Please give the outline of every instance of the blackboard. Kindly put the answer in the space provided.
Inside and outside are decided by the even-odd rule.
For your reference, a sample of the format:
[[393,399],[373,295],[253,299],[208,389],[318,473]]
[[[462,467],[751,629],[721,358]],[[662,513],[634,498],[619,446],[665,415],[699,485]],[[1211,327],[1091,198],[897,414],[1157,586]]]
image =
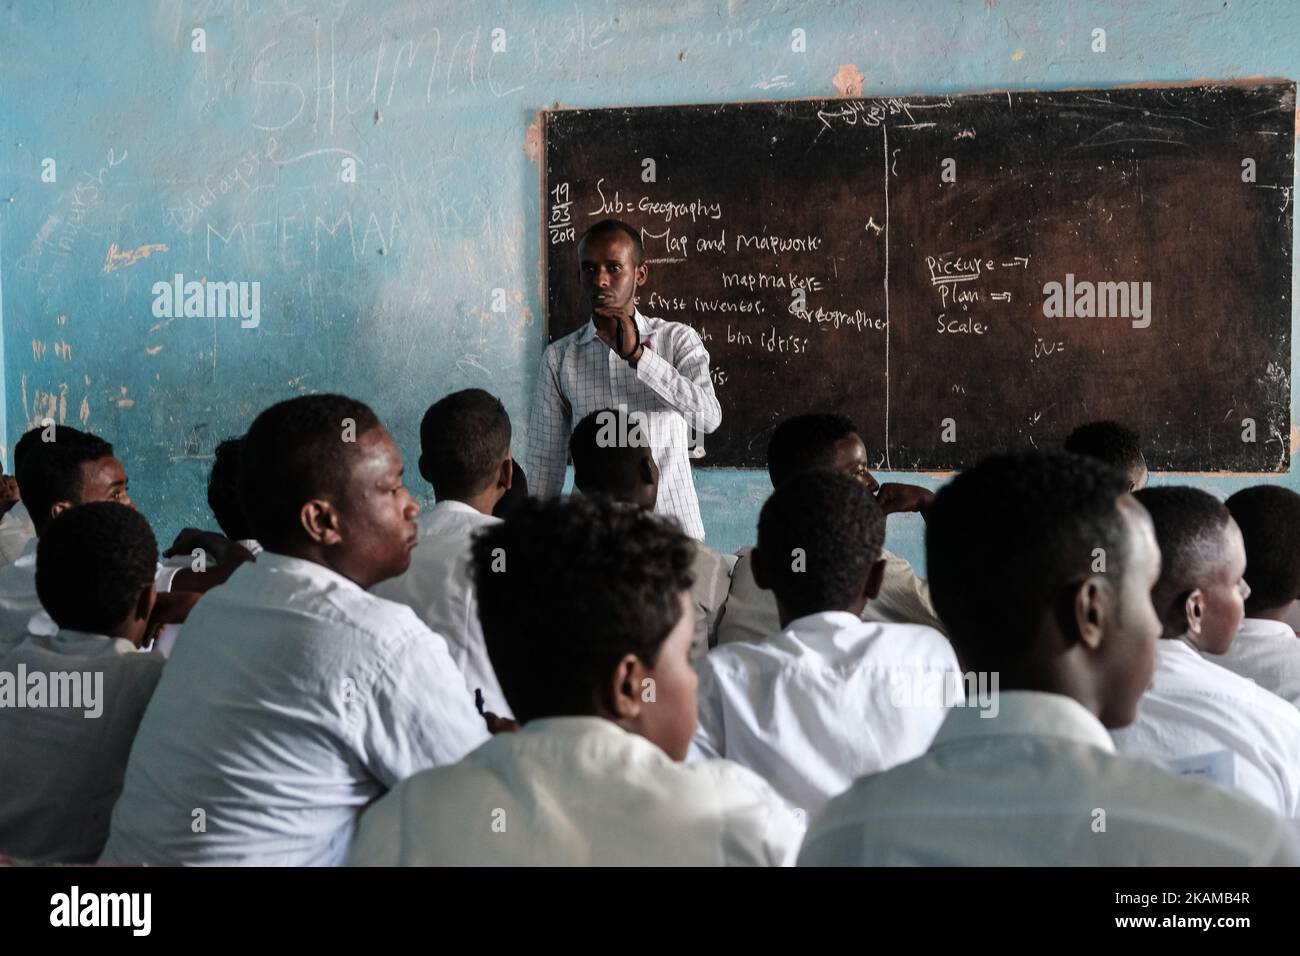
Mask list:
[[1115,417],[1140,429],[1153,470],[1275,472],[1289,469],[1291,278],[1295,85],[1287,80],[1188,86],[550,111],[544,117],[543,223],[548,335],[553,340],[587,321],[578,281],[577,238],[595,220],[620,217],[642,231],[651,275],[638,300],[642,313],[691,324],[705,341],[723,414],[723,426],[706,440],[703,464],[762,468],[770,428],[787,415],[811,409],[843,412],[856,419],[876,468],[923,471],[960,469],[992,451],[1018,446],[1054,447],[1081,421]]

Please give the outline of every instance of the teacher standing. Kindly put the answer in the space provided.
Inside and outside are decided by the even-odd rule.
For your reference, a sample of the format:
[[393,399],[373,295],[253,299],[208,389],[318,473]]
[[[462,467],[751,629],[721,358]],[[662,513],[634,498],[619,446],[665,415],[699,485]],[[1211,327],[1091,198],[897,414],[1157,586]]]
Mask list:
[[526,471],[539,496],[557,495],[563,488],[571,432],[575,424],[594,411],[625,408],[645,430],[661,475],[656,512],[676,517],[688,535],[703,541],[704,531],[689,458],[689,432],[692,427],[707,435],[721,424],[721,410],[712,385],[708,355],[698,334],[686,324],[643,316],[636,307],[636,292],[649,276],[639,231],[626,223],[608,218],[593,225],[579,240],[580,278],[590,309],[590,319],[582,327],[548,346],[544,352],[531,415]]

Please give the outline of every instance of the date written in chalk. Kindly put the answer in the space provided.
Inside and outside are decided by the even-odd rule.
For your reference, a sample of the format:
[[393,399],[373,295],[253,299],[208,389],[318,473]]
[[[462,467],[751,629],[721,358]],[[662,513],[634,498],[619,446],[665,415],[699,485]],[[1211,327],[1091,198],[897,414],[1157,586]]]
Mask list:
[[1238,904],[1249,903],[1249,892],[1215,892],[1189,891],[1184,893],[1166,892],[1146,894],[1135,894],[1115,893],[1115,903],[1133,904],[1145,907],[1156,904]]

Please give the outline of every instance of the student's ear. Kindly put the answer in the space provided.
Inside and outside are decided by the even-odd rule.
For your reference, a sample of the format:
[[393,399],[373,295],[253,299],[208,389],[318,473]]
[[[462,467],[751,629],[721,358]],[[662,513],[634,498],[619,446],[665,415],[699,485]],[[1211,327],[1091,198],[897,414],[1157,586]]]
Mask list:
[[50,519],[52,520],[69,509],[74,506],[74,502],[67,500],[61,500],[53,503],[50,507]]
[[635,272],[635,283],[636,287],[641,287],[647,281],[648,275],[648,266],[643,263],[637,266]]
[[157,603],[157,593],[155,583],[150,581],[147,586],[141,589],[126,620],[126,632],[121,635],[138,648],[149,642],[156,640],[165,623],[164,616],[155,621],[153,616]]
[[755,582],[760,589],[772,591],[772,581],[767,568],[764,555],[756,546],[750,553],[751,569]]
[[639,461],[638,466],[639,479],[642,484],[648,486],[657,484],[653,459],[651,456],[645,456]]
[[1201,589],[1197,588],[1188,593],[1183,604],[1186,623],[1186,632],[1199,635],[1202,629],[1204,612],[1205,595]]
[[146,588],[142,589],[137,599],[131,615],[132,620],[147,621],[152,613],[157,597],[157,592],[155,584],[151,582]]
[[432,486],[433,482],[427,463],[425,455],[422,452],[418,459],[417,466],[419,473],[423,479]]
[[635,720],[640,714],[642,705],[641,690],[641,677],[645,669],[640,659],[633,654],[627,654],[616,665],[611,680],[608,707],[611,716],[615,721]]
[[1076,639],[1091,651],[1100,647],[1112,614],[1112,595],[1109,585],[1100,575],[1091,575],[1075,587],[1069,603],[1067,638]]
[[342,542],[337,511],[332,503],[323,499],[314,499],[303,504],[300,510],[300,522],[309,539],[323,546],[335,546]]
[[498,475],[497,484],[498,489],[503,493],[510,490],[512,486],[514,466],[512,455],[507,454],[500,467]]
[[863,596],[869,601],[877,598],[883,586],[883,579],[887,560],[881,558],[872,565],[867,576],[863,592]]

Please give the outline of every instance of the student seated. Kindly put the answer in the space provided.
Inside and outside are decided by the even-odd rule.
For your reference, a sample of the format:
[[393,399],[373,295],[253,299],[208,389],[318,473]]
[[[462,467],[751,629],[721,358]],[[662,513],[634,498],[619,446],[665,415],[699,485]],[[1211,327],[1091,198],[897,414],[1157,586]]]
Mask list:
[[1113,735],[1122,752],[1173,762],[1176,768],[1195,769],[1226,786],[1235,787],[1285,817],[1300,818],[1300,711],[1275,695],[1213,662],[1229,651],[1241,623],[1250,589],[1243,577],[1247,564],[1242,534],[1228,509],[1210,494],[1190,487],[1163,487],[1143,489],[1136,496],[1151,515],[1163,558],[1160,579],[1152,595],[1163,626],[1154,681],[1142,700],[1137,721]]
[[363,815],[350,863],[360,865],[777,865],[791,862],[803,830],[778,796],[755,774],[726,760],[682,763],[696,727],[696,675],[687,658],[694,630],[690,594],[691,547],[675,524],[599,496],[527,501],[505,522],[482,531],[473,546],[475,579],[489,655],[521,730],[499,735],[454,766],[422,772],[402,782]]
[[1141,490],[1148,486],[1149,474],[1139,435],[1136,431],[1118,422],[1106,420],[1087,423],[1076,428],[1065,440],[1064,449],[1067,453],[1084,455],[1103,462],[1125,473],[1129,479],[1130,492]]
[[[207,490],[207,500],[221,534],[193,528],[184,528],[164,554],[164,566],[193,570],[210,566],[230,572],[241,561],[252,560],[263,550],[253,535],[238,496],[238,473],[242,438],[231,438],[223,441],[216,447]],[[179,625],[171,624],[161,628],[151,648],[169,656],[181,629]]]
[[[793,475],[812,470],[835,470],[862,483],[875,496],[884,516],[900,512],[924,512],[934,494],[919,486],[896,483],[879,484],[867,467],[867,450],[852,420],[841,415],[815,413],[796,416],[780,423],[771,436],[767,454],[769,475],[774,489]],[[760,588],[754,580],[751,557],[747,549],[742,551],[733,571],[729,592],[718,628],[718,645],[739,641],[760,641],[781,629],[773,593]],[[923,624],[941,631],[943,626],[932,608],[927,582],[918,576],[907,561],[884,549],[885,570],[879,595],[863,609],[863,620]]]
[[883,770],[924,753],[945,716],[947,704],[962,697],[959,664],[945,636],[926,626],[862,621],[861,612],[879,591],[886,563],[881,557],[885,520],[865,485],[835,472],[807,472],[781,484],[761,509],[757,547],[750,553],[756,583],[774,592],[782,630],[759,642],[737,642],[715,649],[700,666],[700,726],[694,741],[698,754],[732,759],[760,774],[792,805],[812,815],[861,775]]
[[244,510],[239,492],[239,476],[243,436],[226,439],[217,445],[207,487],[207,501],[219,528],[227,539],[242,546],[255,557],[262,549],[256,538],[251,524]]
[[194,548],[201,548],[205,553],[205,560],[220,565],[228,562],[234,553],[230,546],[236,546],[246,553],[246,559],[254,559],[263,548],[255,538],[239,497],[238,478],[243,437],[227,438],[217,445],[207,487],[207,501],[221,534],[190,528],[183,529],[166,553],[177,566],[191,566]]
[[1282,486],[1262,485],[1240,491],[1228,498],[1225,504],[1241,531],[1247,560],[1245,579],[1251,591],[1245,602],[1245,616],[1228,651],[1210,660],[1300,707],[1300,640],[1285,619],[1295,611],[1300,590],[1300,495]]
[[[19,462],[17,479],[38,536],[53,517],[74,506],[95,501],[113,501],[132,507],[126,470],[108,441],[68,426],[51,425],[30,430],[19,441],[14,458]],[[0,653],[19,642],[26,633],[51,636],[58,628],[41,607],[34,588],[37,539],[33,538],[13,564],[0,569]],[[158,593],[145,642],[149,643],[163,625],[182,623],[202,592],[224,581],[238,563],[198,573],[187,567],[156,566],[155,580]]]
[[[21,493],[15,477],[9,474],[0,474],[0,527],[0,567],[6,566],[16,560],[28,542],[35,537],[35,531],[29,514],[21,499]],[[14,461],[16,469],[17,451],[15,447]]]
[[374,596],[367,589],[406,570],[417,539],[417,505],[402,482],[403,462],[396,444],[368,406],[340,395],[301,396],[272,406],[256,417],[245,439],[240,468],[241,499],[263,553],[203,597],[188,620],[137,734],[101,863],[302,865],[339,864],[345,859],[360,810],[406,776],[426,767],[454,762],[487,739],[487,730],[442,638],[428,630],[409,608]]
[[[605,409],[591,413],[578,424],[570,438],[570,450],[574,468],[574,486],[583,495],[605,494],[615,500],[653,511],[657,500],[660,472],[644,432],[638,428],[635,414],[620,410]],[[694,552],[692,563],[692,598],[694,606],[695,634],[691,651],[692,663],[697,664],[716,642],[716,628],[727,597],[731,575],[730,565],[721,554],[697,539],[692,539]],[[625,436],[626,441],[618,441],[616,436]]]
[[[1196,780],[1179,777],[1148,761],[1116,754],[1107,730],[1131,723],[1154,671],[1160,625],[1149,594],[1159,575],[1160,559],[1149,517],[1127,491],[1128,477],[1085,457],[1027,452],[989,457],[942,488],[928,515],[926,548],[931,594],[964,667],[1001,676],[994,708],[952,707],[925,756],[858,781],[812,822],[799,865],[1231,865],[1300,863],[1300,848],[1289,824],[1248,798]],[[1097,570],[1097,548],[1105,556],[1105,571]]]
[[[94,501],[114,501],[134,508],[127,489],[127,478],[121,462],[114,456],[112,445],[102,439],[65,425],[33,428],[23,435],[15,447],[19,487],[38,536],[55,516],[76,505]],[[35,581],[38,538],[32,537],[12,563],[0,569],[0,653],[17,645],[29,633],[48,637],[57,632],[57,625],[41,607]],[[158,588],[165,591],[170,575],[159,577]]]
[[406,573],[375,586],[373,593],[408,606],[432,630],[446,639],[452,656],[472,691],[481,692],[484,710],[502,717],[511,716],[487,655],[469,570],[471,535],[479,529],[499,522],[491,512],[512,484],[511,422],[505,409],[496,397],[480,389],[468,389],[445,396],[426,411],[420,426],[421,452],[418,471],[433,487],[436,504],[417,519],[420,538]]
[[[37,593],[59,630],[52,636],[29,635],[0,661],[0,853],[39,862],[95,862],[108,836],[110,811],[122,787],[122,777],[135,733],[161,672],[164,660],[157,654],[137,653],[153,606],[157,547],[147,521],[131,508],[112,502],[95,502],[65,511],[47,524],[39,542],[35,574]],[[32,698],[37,687],[42,689],[39,701]]]

